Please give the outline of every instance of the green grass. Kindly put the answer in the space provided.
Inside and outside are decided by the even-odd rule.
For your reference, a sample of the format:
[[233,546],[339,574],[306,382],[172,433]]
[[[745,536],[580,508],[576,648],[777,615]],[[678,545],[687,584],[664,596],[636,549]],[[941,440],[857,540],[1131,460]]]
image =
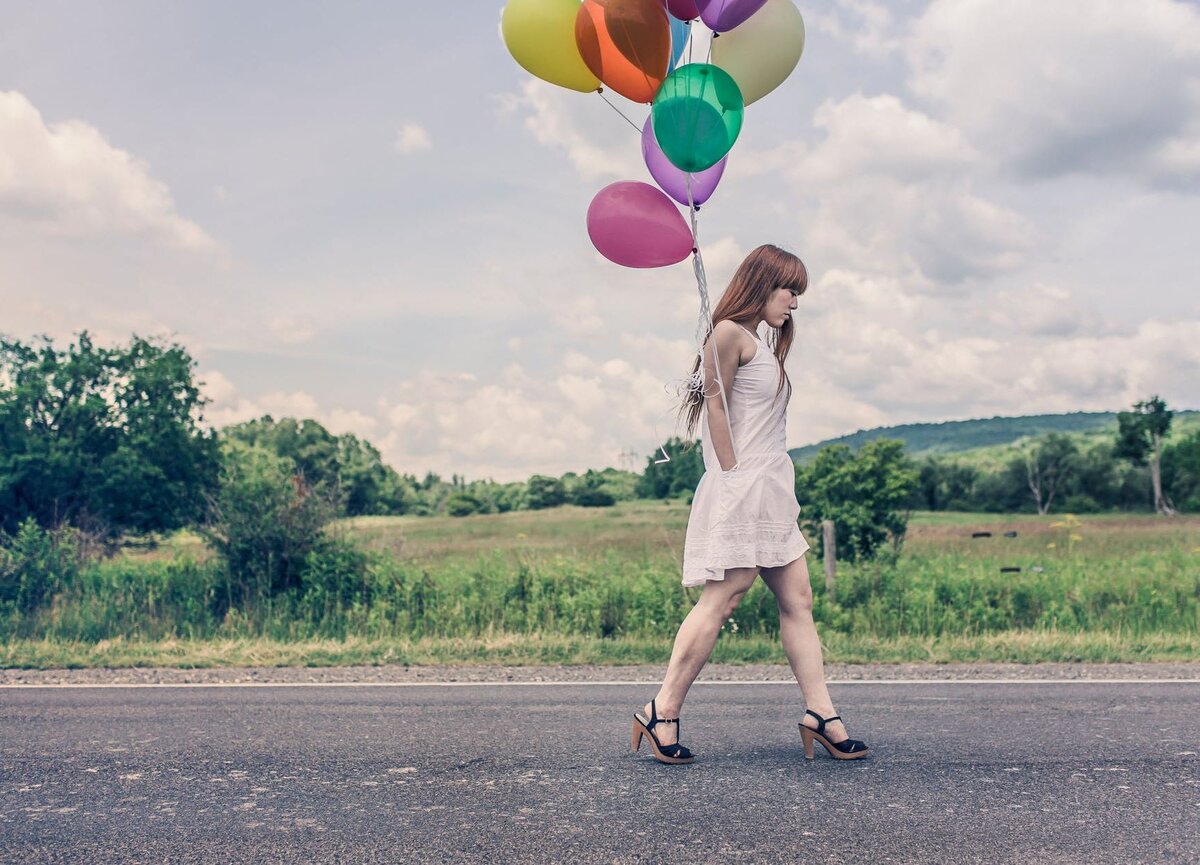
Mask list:
[[[299,665],[402,663],[618,664],[665,662],[676,627],[699,593],[679,586],[680,549],[689,509],[683,504],[642,501],[605,509],[563,508],[459,518],[441,517],[358,518],[334,528],[371,551],[373,565],[348,602],[296,595],[218,616],[224,573],[196,537],[182,534],[155,550],[142,550],[86,569],[45,611],[1,624],[0,667]],[[818,627],[830,662],[1073,661],[1194,660],[1200,658],[1200,517],[1106,516],[1084,517],[1069,526],[1059,517],[916,514],[901,556],[892,563],[840,564],[835,593],[827,596],[818,562],[811,557]],[[719,641],[713,659],[726,662],[783,662],[774,600],[761,582],[747,595]],[[991,538],[971,539],[976,530],[992,531]],[[1021,567],[1020,574],[1001,573],[1001,567]]]

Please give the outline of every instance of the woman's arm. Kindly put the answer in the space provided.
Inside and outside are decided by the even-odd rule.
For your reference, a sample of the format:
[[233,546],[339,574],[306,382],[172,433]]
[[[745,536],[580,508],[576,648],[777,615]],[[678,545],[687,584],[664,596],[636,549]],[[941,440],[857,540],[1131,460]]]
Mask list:
[[[733,382],[739,367],[741,335],[739,326],[731,321],[720,321],[715,327],[704,347],[704,374],[706,407],[708,415],[708,435],[722,469],[727,472],[735,463],[735,456],[725,407],[725,403],[731,400]],[[720,366],[720,384],[724,386],[725,400],[721,396],[714,357],[714,343]]]

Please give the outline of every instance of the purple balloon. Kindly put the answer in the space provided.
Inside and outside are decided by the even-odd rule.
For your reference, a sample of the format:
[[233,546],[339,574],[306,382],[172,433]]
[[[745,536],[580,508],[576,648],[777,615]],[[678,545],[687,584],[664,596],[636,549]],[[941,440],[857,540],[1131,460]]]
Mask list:
[[685,21],[689,21],[694,20],[700,17],[700,13],[698,9],[696,0],[666,0],[666,6],[671,15],[680,20]]
[[677,208],[664,193],[649,184],[630,181],[619,181],[606,186],[592,200],[587,213],[588,233],[597,250],[611,261],[628,267],[643,268],[666,266],[683,260],[692,252],[694,245],[692,233]]
[[694,0],[700,17],[709,28],[719,33],[726,32],[733,29],[751,17],[765,4],[767,0]]
[[[688,173],[672,164],[660,148],[655,137],[650,116],[645,122],[642,133],[642,153],[648,169],[653,178],[664,191],[682,205],[688,206]],[[691,187],[692,201],[697,207],[703,204],[711,197],[719,183],[724,172],[728,155],[712,166],[700,172],[691,174]]]

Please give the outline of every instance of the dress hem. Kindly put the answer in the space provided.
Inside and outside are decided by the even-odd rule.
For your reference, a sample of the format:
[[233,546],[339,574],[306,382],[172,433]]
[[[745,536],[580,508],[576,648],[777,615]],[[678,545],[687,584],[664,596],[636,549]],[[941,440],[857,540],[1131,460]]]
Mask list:
[[694,566],[685,568],[681,582],[684,587],[700,586],[709,581],[723,581],[727,569],[754,567],[780,567],[798,559],[812,548],[797,528],[798,540],[789,543],[780,550],[767,550],[759,549],[748,554],[745,550],[730,551],[715,564],[698,567]]

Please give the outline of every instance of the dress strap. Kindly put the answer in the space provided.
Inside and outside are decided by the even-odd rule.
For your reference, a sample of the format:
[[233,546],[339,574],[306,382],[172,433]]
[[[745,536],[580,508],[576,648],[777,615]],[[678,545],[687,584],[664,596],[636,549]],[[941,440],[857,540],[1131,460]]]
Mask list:
[[755,339],[762,342],[762,339],[757,333],[752,331],[748,328],[743,325],[739,322],[735,322],[741,327]]

